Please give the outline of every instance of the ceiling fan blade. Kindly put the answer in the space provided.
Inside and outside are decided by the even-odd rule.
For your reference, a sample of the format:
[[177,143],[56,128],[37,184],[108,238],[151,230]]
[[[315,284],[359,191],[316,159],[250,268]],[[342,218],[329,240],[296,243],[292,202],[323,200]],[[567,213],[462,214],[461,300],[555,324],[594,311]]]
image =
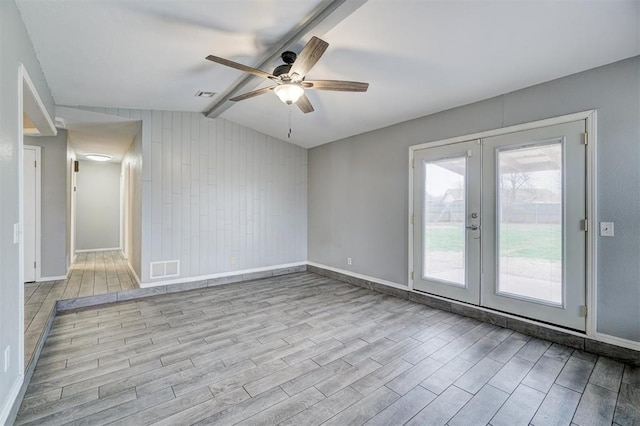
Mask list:
[[270,86],[272,87],[267,87],[255,90],[229,99],[231,101],[239,101],[254,97],[260,95],[267,93],[271,91],[272,91],[275,86]]
[[310,101],[307,96],[303,94],[298,100],[296,104],[304,114],[315,111]]
[[288,74],[290,75],[297,74],[300,78],[304,77],[307,73],[318,61],[328,47],[328,43],[314,36],[313,36],[309,42],[304,47],[293,64]]
[[208,55],[206,59],[223,65],[243,71],[254,75],[262,78],[271,79],[276,77],[261,70],[244,65],[230,60],[212,55]]
[[301,83],[305,89],[325,90],[332,91],[361,92],[366,92],[369,86],[369,83],[337,80],[314,80],[312,81],[305,81]]

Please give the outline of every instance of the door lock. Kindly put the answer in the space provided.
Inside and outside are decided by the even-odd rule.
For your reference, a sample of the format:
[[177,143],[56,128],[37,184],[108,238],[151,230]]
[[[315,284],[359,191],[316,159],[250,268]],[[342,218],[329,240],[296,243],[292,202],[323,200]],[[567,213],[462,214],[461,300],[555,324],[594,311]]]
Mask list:
[[478,218],[478,213],[474,213],[476,212],[472,213],[471,212],[471,217],[474,219]]

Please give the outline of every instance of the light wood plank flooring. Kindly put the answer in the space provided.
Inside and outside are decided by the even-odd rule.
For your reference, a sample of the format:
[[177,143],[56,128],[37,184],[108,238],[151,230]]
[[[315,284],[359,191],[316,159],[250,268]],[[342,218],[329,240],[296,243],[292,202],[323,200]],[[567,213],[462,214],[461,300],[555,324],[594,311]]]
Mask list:
[[129,273],[122,255],[117,251],[97,252],[79,253],[72,267],[68,279],[56,281],[26,283],[24,291],[25,309],[24,321],[25,337],[25,368],[27,367],[46,325],[52,310],[58,300],[87,296],[91,296],[138,288],[137,284]]
[[59,424],[182,425],[192,424],[247,425],[358,425],[521,425],[579,425],[640,424],[640,369],[456,315],[309,273],[300,273],[274,278],[135,300],[57,315],[18,414],[17,424]]

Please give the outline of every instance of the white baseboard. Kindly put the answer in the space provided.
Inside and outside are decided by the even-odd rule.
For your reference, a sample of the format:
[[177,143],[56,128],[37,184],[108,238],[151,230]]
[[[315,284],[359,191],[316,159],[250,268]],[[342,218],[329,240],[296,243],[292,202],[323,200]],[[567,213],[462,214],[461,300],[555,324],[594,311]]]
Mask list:
[[633,350],[640,351],[640,342],[637,342],[630,340],[602,333],[596,332],[594,336],[590,336],[595,340],[605,343],[627,348]]
[[20,373],[16,378],[7,397],[4,402],[0,410],[0,424],[7,424],[8,417],[10,415],[17,398],[20,392],[22,384],[24,379],[24,375]]
[[40,278],[36,280],[36,282],[55,281],[59,280],[63,280],[67,279],[68,273],[67,274],[58,276],[40,277]]
[[[634,341],[596,332],[591,335],[570,330],[518,316],[509,314],[504,312],[499,312],[500,315],[546,328],[581,337],[638,351],[640,351],[640,342]],[[325,269],[345,275],[384,285],[391,287],[421,294],[422,293],[411,290],[407,286],[377,278],[368,276],[345,270],[313,262],[308,261],[307,265]],[[468,306],[468,304],[430,294],[429,297],[457,304]],[[491,313],[496,311],[480,306],[474,306],[474,309]]]
[[148,282],[144,282],[138,285],[142,288],[148,288],[167,285],[193,282],[226,277],[262,272],[305,265],[309,263],[305,261],[276,265],[264,267],[226,272],[213,274],[167,280]]
[[90,249],[76,250],[76,253],[98,252],[109,251],[121,251],[121,248],[119,247],[115,247],[111,248],[104,248]]
[[326,265],[307,261],[307,265],[316,267],[328,270],[361,279],[368,281],[385,285],[391,287],[403,290],[409,290],[408,286],[393,282],[369,276],[357,273],[350,271],[344,270]]

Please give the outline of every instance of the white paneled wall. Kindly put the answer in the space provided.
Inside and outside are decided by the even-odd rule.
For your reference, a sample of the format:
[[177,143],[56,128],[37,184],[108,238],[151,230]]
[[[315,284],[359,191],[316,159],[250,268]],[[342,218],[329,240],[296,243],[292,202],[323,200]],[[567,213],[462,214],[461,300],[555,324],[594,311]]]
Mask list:
[[193,277],[306,261],[307,235],[307,150],[260,133],[224,119],[208,119],[199,113],[160,111],[139,111],[137,115],[131,110],[91,108],[92,111],[131,117],[142,116],[142,281],[149,281],[149,262],[180,259],[180,278]]

